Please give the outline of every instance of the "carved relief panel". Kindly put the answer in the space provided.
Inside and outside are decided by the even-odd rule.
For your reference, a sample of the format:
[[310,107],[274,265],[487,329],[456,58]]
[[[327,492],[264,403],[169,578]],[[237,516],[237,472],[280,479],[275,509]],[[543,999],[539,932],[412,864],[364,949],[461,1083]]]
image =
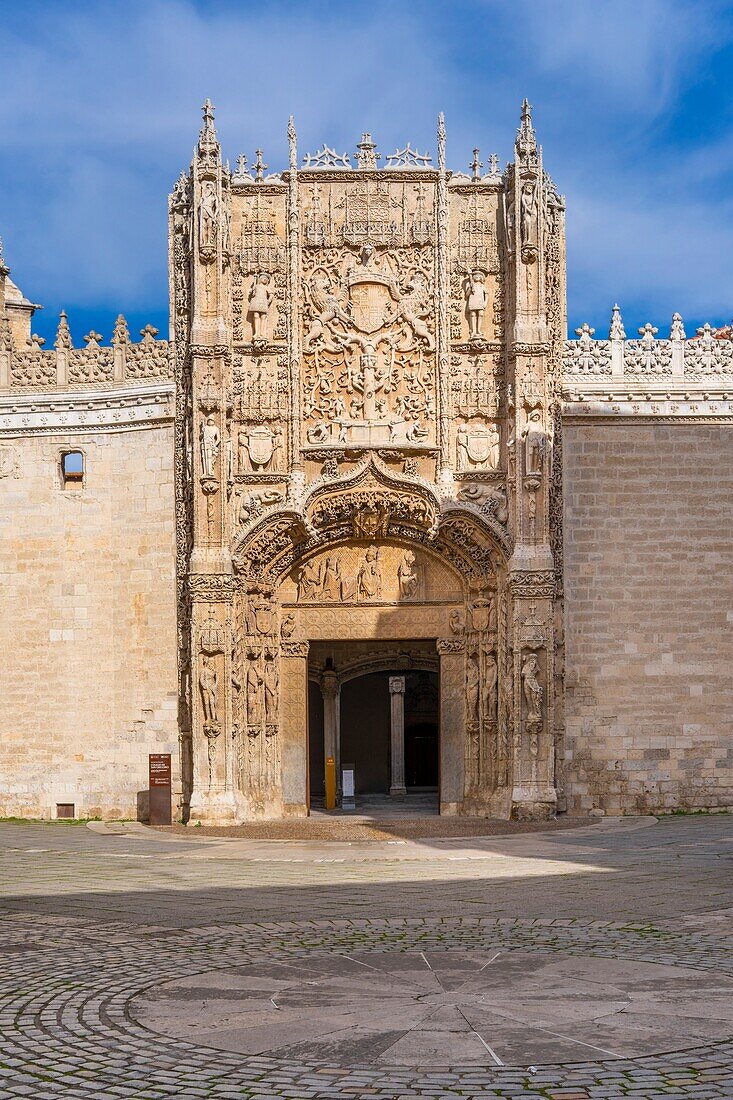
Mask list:
[[302,268],[303,445],[308,448],[329,447],[417,449],[435,444],[436,435],[434,201],[434,180],[386,181],[377,175],[344,180],[301,182],[304,226]]

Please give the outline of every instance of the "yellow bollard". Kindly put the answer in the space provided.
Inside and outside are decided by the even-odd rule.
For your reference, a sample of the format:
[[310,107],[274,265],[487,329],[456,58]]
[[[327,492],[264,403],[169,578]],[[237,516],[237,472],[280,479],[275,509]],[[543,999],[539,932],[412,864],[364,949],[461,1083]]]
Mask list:
[[329,756],[326,760],[325,767],[325,806],[326,810],[333,810],[336,806],[336,780],[335,761],[333,757]]

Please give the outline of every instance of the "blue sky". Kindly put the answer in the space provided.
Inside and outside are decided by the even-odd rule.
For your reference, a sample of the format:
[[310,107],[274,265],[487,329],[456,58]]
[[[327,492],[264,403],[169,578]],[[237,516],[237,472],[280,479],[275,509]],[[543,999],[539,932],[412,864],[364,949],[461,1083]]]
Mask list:
[[690,336],[696,324],[729,322],[733,313],[733,3],[725,0],[375,0],[288,2],[284,0],[134,0],[26,2],[1,4],[0,41],[2,144],[0,148],[0,232],[14,277],[28,296],[46,306],[34,328],[51,342],[61,307],[68,310],[75,343],[93,326],[108,339],[117,312],[125,312],[134,331],[150,320],[165,333],[167,325],[166,196],[175,178],[190,161],[204,97],[212,98],[226,158],[262,147],[272,171],[285,166],[287,115],[295,114],[301,153],[326,143],[351,151],[363,130],[370,129],[384,154],[406,143],[435,152],[435,118],[446,111],[449,167],[464,171],[477,144],[486,163],[492,150],[509,159],[523,95],[531,99],[546,164],[568,204],[569,326],[588,320],[604,336],[613,301],[620,301],[628,334],[649,319],[666,335],[672,312],[681,311]]

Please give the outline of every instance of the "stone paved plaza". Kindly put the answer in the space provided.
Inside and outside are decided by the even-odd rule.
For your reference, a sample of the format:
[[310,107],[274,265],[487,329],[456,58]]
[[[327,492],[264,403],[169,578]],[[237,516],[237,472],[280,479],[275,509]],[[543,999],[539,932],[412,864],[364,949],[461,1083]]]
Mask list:
[[362,843],[261,841],[158,834],[139,827],[1,824],[0,1096],[45,1098],[284,1098],[525,1097],[570,1100],[668,1097],[729,1098],[733,1095],[732,829],[729,815],[679,818],[607,820],[593,827],[513,836]]

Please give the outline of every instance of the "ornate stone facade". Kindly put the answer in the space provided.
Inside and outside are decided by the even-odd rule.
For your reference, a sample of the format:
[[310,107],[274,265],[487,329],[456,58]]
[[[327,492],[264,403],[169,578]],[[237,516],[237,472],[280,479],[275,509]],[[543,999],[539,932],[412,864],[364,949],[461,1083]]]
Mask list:
[[[6,303],[0,302],[0,428],[10,440],[34,433],[173,424],[181,812],[198,821],[217,822],[308,813],[308,677],[317,678],[329,700],[351,667],[400,671],[396,642],[409,643],[420,667],[438,672],[440,685],[440,799],[442,812],[537,816],[565,805],[565,673],[562,422],[643,418],[732,419],[732,343],[706,327],[688,341],[677,315],[667,342],[649,325],[628,341],[615,308],[608,340],[595,341],[587,324],[566,342],[564,204],[546,171],[525,100],[511,162],[500,173],[495,156],[484,176],[475,150],[471,175],[447,171],[445,122],[438,120],[435,160],[408,145],[383,159],[367,133],[352,157],[327,148],[303,156],[290,120],[288,169],[268,175],[260,151],[250,172],[241,157],[233,173],[223,161],[209,102],[190,169],[177,182],[169,201],[171,342],[159,341],[149,325],[134,345],[120,317],[109,348],[90,332],[83,350],[72,348],[64,314],[53,352],[11,334]],[[315,666],[309,648],[329,642],[338,665]],[[0,476],[17,476],[15,451],[0,453]]]

